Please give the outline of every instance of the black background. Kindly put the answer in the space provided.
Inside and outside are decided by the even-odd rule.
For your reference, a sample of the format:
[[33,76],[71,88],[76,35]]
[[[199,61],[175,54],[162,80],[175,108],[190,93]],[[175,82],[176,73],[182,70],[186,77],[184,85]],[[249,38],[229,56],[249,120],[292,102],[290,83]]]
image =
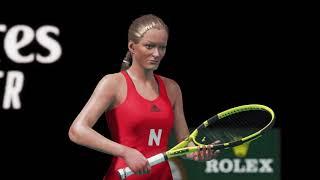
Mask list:
[[[101,179],[107,168],[111,157],[107,155],[73,144],[69,141],[67,133],[70,125],[90,96],[99,80],[106,74],[118,72],[127,48],[127,30],[132,20],[143,14],[152,13],[162,18],[169,25],[170,32],[167,53],[156,73],[176,80],[182,89],[185,113],[189,127],[195,126],[204,119],[218,112],[237,105],[256,103],[268,105],[275,111],[277,118],[275,127],[281,129],[281,140],[282,174],[283,178],[288,177],[295,161],[290,158],[295,154],[290,151],[288,134],[295,121],[291,107],[299,102],[298,89],[301,85],[296,71],[304,65],[294,60],[302,55],[297,51],[296,42],[300,40],[296,23],[299,11],[292,12],[289,6],[276,4],[270,5],[229,5],[223,6],[192,4],[179,8],[168,5],[164,8],[158,7],[140,8],[111,7],[107,5],[86,5],[67,7],[60,4],[55,6],[40,6],[43,8],[13,7],[7,11],[2,11],[0,22],[10,27],[19,24],[26,24],[35,30],[44,25],[54,25],[60,29],[60,35],[54,38],[61,43],[63,54],[58,62],[46,65],[35,62],[28,64],[15,64],[7,58],[0,45],[0,71],[19,70],[23,72],[25,77],[24,87],[21,94],[22,110],[0,110],[0,117],[3,129],[2,133],[3,157],[10,159],[3,162],[7,168],[14,171],[10,175],[16,177],[29,177],[35,179],[41,179],[45,177],[49,179]],[[22,54],[37,51],[47,52],[35,42],[22,50]],[[94,127],[101,133],[109,137],[103,116]],[[0,79],[1,99],[4,89],[4,80]],[[4,34],[0,33],[0,40],[3,41]]]

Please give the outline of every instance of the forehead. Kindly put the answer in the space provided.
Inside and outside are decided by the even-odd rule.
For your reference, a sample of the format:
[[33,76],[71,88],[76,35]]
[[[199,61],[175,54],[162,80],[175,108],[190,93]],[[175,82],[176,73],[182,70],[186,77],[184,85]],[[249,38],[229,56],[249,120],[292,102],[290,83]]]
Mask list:
[[158,29],[155,28],[148,30],[144,35],[141,40],[142,41],[146,41],[158,43],[166,43],[168,38],[168,34],[167,34],[166,30],[162,29]]

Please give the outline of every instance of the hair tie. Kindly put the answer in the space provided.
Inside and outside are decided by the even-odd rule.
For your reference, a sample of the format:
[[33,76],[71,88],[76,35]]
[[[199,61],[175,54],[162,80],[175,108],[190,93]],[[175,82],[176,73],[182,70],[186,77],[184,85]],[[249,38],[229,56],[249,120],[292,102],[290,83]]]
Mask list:
[[130,64],[130,62],[126,60],[123,60],[124,63]]

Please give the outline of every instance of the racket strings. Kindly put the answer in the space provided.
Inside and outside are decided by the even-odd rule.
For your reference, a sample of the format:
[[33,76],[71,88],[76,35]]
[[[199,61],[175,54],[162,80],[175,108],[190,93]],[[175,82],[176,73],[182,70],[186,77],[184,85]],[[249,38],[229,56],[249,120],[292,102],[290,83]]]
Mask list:
[[196,141],[201,144],[211,144],[218,140],[222,142],[230,142],[239,140],[242,138],[252,134],[258,131],[264,127],[268,124],[271,118],[270,114],[266,111],[254,110],[256,111],[247,111],[241,112],[227,116],[212,123],[206,128],[199,129],[197,138],[196,136]]

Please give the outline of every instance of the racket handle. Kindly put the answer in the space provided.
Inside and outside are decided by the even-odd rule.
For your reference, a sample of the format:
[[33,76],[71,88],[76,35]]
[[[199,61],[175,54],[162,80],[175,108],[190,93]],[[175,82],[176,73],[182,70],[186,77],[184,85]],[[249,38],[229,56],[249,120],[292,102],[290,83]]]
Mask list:
[[[161,154],[158,154],[149,158],[148,157],[148,161],[151,167],[152,166],[153,166],[162,162],[166,161],[165,155],[163,153],[159,153]],[[118,173],[121,179],[122,180],[123,180],[127,177],[133,174],[134,174],[129,167],[125,167],[127,168],[118,169]]]

